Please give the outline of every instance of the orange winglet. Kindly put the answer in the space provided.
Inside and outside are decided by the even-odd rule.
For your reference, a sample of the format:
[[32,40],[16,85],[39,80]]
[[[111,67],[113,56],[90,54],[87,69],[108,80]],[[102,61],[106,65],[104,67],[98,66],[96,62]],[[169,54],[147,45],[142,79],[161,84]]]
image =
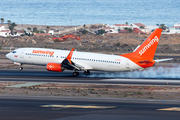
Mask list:
[[66,60],[67,60],[71,63],[72,63],[71,60],[72,55],[75,48],[73,48],[70,52],[66,58]]

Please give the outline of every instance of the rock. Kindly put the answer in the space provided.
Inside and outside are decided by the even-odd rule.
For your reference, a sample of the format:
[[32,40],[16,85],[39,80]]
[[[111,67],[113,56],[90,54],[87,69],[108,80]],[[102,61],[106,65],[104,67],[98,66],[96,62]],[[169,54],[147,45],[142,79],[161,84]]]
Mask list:
[[79,42],[79,46],[82,46],[81,42],[80,44]]
[[45,41],[46,44],[54,44],[54,41]]
[[34,44],[38,43],[34,40],[32,40],[32,43]]

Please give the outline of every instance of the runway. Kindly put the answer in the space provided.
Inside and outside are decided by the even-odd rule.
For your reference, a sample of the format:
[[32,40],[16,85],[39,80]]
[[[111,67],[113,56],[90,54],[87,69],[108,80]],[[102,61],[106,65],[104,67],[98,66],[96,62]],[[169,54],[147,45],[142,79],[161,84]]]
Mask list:
[[[161,119],[168,120],[179,120],[180,114],[179,115],[180,107],[180,101],[172,100],[141,99],[127,98],[103,98],[95,97],[97,98],[89,97],[83,97],[51,96],[40,96],[18,95],[6,95],[0,94],[0,111],[1,119],[12,120],[33,120],[82,120],[90,120],[94,119],[103,120],[110,120],[108,119],[117,120],[121,119],[126,120],[132,119],[135,120],[150,120],[152,119],[157,120]],[[38,82],[51,82],[58,83],[85,84],[117,84],[140,85],[173,85],[180,86],[180,79],[174,79],[170,78],[162,79],[148,79],[140,78],[136,79],[121,77],[100,77],[100,76],[112,73],[97,72],[91,73],[91,76],[84,76],[82,72],[81,72],[79,77],[72,77],[72,71],[68,71],[61,73],[51,72],[43,70],[25,70],[21,71],[17,70],[0,70],[0,81],[15,81]],[[125,75],[129,73],[124,72]]]
[[[49,82],[68,83],[79,83],[98,84],[120,84],[139,85],[174,85],[179,86],[180,84],[180,79],[176,78],[156,78],[151,79],[145,78],[140,78],[140,77],[135,79],[123,77],[121,78],[114,77],[93,77],[93,74],[99,75],[98,74],[102,75],[107,73],[98,72],[94,72],[91,76],[86,76],[81,72],[79,77],[73,77],[72,75],[72,71],[67,71],[62,73],[52,72],[47,71],[43,70],[39,71],[40,70],[25,70],[21,71],[17,70],[0,70],[0,81],[17,81],[36,82]],[[124,74],[126,74],[125,71]]]
[[111,99],[89,98],[90,99],[84,98],[73,98],[51,97],[46,97],[40,96],[42,97],[16,96],[1,96],[0,101],[0,109],[1,119],[12,120],[25,120],[23,119],[30,120],[68,120],[93,120],[91,119],[98,120],[110,120],[108,119],[116,120],[123,119],[127,120],[131,119],[136,120],[152,120],[150,119],[157,120],[161,119],[166,120],[179,120],[180,115],[178,111],[179,111],[180,107],[179,101],[169,101],[153,100],[123,99],[119,98],[115,99]]

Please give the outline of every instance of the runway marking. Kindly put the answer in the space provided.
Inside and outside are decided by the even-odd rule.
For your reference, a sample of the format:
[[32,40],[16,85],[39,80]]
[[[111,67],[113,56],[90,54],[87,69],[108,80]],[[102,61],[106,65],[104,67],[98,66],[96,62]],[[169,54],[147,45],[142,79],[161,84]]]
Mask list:
[[168,108],[158,109],[156,110],[167,111],[180,111],[180,108],[178,107],[171,107],[173,108]]
[[[150,80],[152,79],[100,79],[97,81],[112,82],[146,82],[144,83],[148,82],[161,83],[167,83],[165,84],[169,83],[167,84],[172,83],[180,83],[180,80],[168,80],[162,79],[160,80],[156,79]],[[57,80],[58,82],[66,80],[65,81],[71,82],[72,81],[72,82],[77,81],[78,81],[80,82],[85,80],[76,80],[72,79],[74,80],[69,80],[63,79],[62,80],[58,79],[46,79],[32,78],[0,78],[0,80],[13,80],[11,81],[16,80],[33,80],[31,79],[36,80],[42,80],[46,81],[53,80]],[[87,80],[90,81],[94,82],[94,80]]]
[[163,80],[153,79],[154,80],[146,79],[103,79],[99,81],[105,81],[118,82],[148,82],[161,83],[167,83],[165,84],[169,83],[167,84],[172,83],[180,83],[180,80],[165,80],[161,79]]
[[[19,81],[28,82],[32,80],[35,82],[51,82],[56,83],[54,82],[60,83],[64,83],[69,84],[67,83],[74,84],[101,84],[106,85],[104,84],[112,85],[116,84],[117,85],[141,85],[139,86],[143,85],[147,85],[147,87],[149,83],[155,84],[156,83],[159,85],[153,85],[156,86],[162,86],[166,85],[167,87],[167,85],[172,86],[179,86],[180,82],[180,80],[161,79],[161,80],[156,79],[150,80],[152,79],[106,79],[90,80],[84,80],[86,79],[78,80],[73,78],[73,80],[65,79],[53,79],[49,78],[51,79],[34,78],[0,78],[0,81],[4,81],[8,80],[13,81]],[[126,84],[123,84],[123,82],[126,82]],[[174,84],[176,85],[171,85]],[[134,83],[131,83],[132,82]],[[140,83],[142,84],[139,84]]]
[[91,109],[105,109],[112,108],[116,108],[116,106],[96,106],[86,105],[88,106],[84,105],[43,105],[39,107],[43,107],[56,108],[78,108]]
[[16,88],[27,87],[37,85],[45,84],[47,83],[43,83],[37,82],[39,83],[35,82],[28,82],[24,84],[20,84],[9,86],[5,86],[8,87],[12,87]]

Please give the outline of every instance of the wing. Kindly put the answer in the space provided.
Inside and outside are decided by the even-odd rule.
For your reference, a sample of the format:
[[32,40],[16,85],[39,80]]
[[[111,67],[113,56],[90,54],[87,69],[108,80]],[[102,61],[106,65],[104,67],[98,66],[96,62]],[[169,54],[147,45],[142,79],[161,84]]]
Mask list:
[[78,70],[78,71],[82,70],[86,70],[93,69],[92,67],[88,65],[81,62],[77,62],[77,63],[72,61],[71,57],[72,59],[72,53],[73,55],[74,48],[73,48],[68,55],[62,62],[63,63],[61,63],[64,68],[70,70]]

